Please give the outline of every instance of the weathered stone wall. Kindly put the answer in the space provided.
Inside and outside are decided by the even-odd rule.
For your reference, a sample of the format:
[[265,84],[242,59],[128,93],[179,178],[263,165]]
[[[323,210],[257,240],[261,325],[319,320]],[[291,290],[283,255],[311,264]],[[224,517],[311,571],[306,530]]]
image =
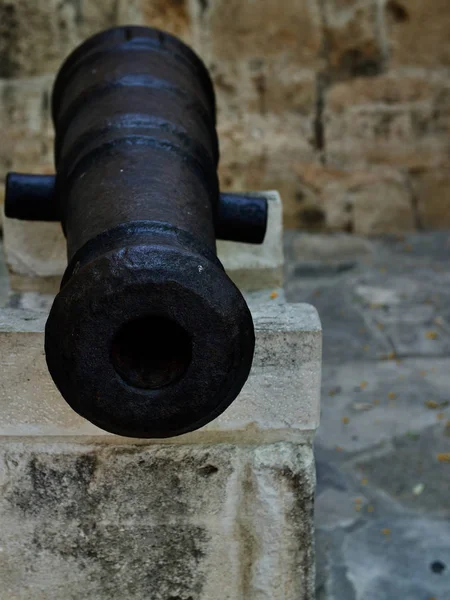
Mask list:
[[362,233],[391,232],[421,228],[450,227],[450,2],[444,0],[177,0],[0,0],[0,126],[3,138],[0,148],[0,178],[10,169],[52,171],[52,132],[48,108],[52,76],[64,57],[81,39],[98,30],[119,23],[149,24],[169,30],[191,44],[203,56],[212,73],[217,90],[222,151],[221,178],[224,189],[279,189],[283,198],[286,226],[316,229],[336,229]]

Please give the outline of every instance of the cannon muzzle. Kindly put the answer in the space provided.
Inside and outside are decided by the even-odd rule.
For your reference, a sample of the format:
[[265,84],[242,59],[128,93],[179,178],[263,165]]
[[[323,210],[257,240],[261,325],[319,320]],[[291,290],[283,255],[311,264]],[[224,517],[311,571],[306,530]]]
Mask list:
[[49,372],[62,395],[75,411],[106,431],[126,436],[160,438],[178,435],[201,427],[219,415],[235,399],[249,375],[254,351],[253,320],[242,295],[226,274],[216,254],[216,237],[261,244],[266,230],[267,208],[265,201],[246,195],[220,194],[217,175],[219,153],[215,122],[215,101],[212,83],[204,64],[192,50],[168,34],[148,28],[124,27],[102,32],[82,44],[66,59],[55,81],[52,102],[55,131],[55,176],[23,175],[12,173],[8,176],[5,209],[8,217],[61,221],[67,241],[69,263],[46,324],[45,349]]

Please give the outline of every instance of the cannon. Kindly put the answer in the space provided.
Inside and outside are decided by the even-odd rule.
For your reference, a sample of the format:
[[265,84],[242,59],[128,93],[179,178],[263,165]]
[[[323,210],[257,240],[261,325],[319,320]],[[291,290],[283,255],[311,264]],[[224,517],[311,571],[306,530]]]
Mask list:
[[201,59],[177,38],[155,29],[139,27],[119,27],[99,33],[83,43],[66,59],[55,80],[52,97],[52,113],[55,130],[55,175],[8,174],[4,208],[7,217],[31,220],[60,221],[67,240],[68,266],[46,323],[45,350],[49,372],[63,397],[77,413],[108,432],[130,437],[161,438],[179,435],[202,427],[223,412],[238,395],[250,372],[255,344],[252,317],[243,296],[225,272],[216,254],[216,238],[259,244],[263,242],[267,221],[267,201],[244,194],[220,194],[217,172],[219,157],[213,84]]

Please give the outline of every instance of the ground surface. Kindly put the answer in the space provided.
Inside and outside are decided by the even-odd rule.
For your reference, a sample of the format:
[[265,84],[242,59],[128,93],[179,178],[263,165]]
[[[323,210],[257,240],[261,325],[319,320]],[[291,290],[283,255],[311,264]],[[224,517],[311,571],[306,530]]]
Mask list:
[[450,233],[426,234],[370,240],[343,235],[316,236],[288,233],[286,237],[287,278],[286,289],[288,301],[309,301],[318,308],[324,328],[324,352],[321,424],[315,446],[318,479],[316,509],[318,588],[317,600],[450,600]]
[[[287,233],[286,238],[286,290],[288,301],[309,301],[318,308],[324,328],[324,347],[322,419],[315,446],[318,479],[316,509],[318,587],[317,600],[450,600],[450,234],[415,234],[411,236],[368,240],[346,235],[326,236]],[[8,296],[6,273],[0,254],[0,304],[35,307],[48,305],[48,298]]]

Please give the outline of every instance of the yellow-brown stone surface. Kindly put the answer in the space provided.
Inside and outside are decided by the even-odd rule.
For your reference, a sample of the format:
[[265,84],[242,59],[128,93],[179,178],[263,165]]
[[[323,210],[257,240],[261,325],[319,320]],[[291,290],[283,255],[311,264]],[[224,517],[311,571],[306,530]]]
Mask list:
[[77,2],[70,0],[0,0],[0,77],[6,78],[27,76],[55,72],[59,67],[61,62],[72,49],[86,37],[103,28],[110,27],[115,24],[117,16],[115,3],[110,0],[96,0]]
[[191,22],[188,4],[188,0],[119,0],[117,12],[117,18],[118,24],[134,24],[155,27],[166,31],[183,39],[186,43],[190,43],[191,39]]
[[450,66],[450,47],[449,43],[450,23],[450,6],[448,0],[383,0],[385,15],[386,33],[391,61],[393,65],[406,65],[416,67],[424,66],[432,69],[441,66]]
[[450,6],[449,0],[199,0],[0,0],[0,126],[4,140],[0,148],[0,179],[11,169],[48,173],[52,168],[52,129],[49,113],[49,95],[54,74],[68,52],[85,37],[96,31],[117,24],[151,25],[171,32],[193,46],[209,67],[216,88],[221,152],[220,178],[224,189],[279,189],[283,197],[285,224],[290,227],[372,233],[447,226],[450,209],[447,184],[450,149]]
[[450,147],[450,80],[442,74],[430,74],[424,70],[399,70],[373,78],[358,78],[332,85],[328,90],[325,114],[325,123],[327,156],[331,164],[349,168],[354,166],[383,164],[405,169],[433,167],[445,161]]
[[53,133],[49,110],[50,94],[53,76],[39,76],[22,79],[8,79],[0,80],[0,128],[2,139],[0,145],[0,182],[9,170],[29,171],[39,173],[53,172]]
[[413,183],[418,205],[418,212],[421,225],[426,229],[450,229],[450,162],[442,168],[430,170],[415,174],[413,178]]
[[333,76],[339,77],[364,75],[369,76],[379,73],[383,69],[384,53],[383,39],[380,33],[379,7],[377,0],[323,0],[325,42],[330,70]]
[[411,210],[412,194],[405,182],[405,178],[394,169],[388,168],[373,168],[365,170],[344,170],[328,167],[322,167],[312,164],[304,164],[297,167],[297,171],[301,184],[301,192],[296,196],[297,205],[296,220],[298,227],[356,232],[363,234],[373,234],[385,232],[393,233],[414,228],[413,215]]

